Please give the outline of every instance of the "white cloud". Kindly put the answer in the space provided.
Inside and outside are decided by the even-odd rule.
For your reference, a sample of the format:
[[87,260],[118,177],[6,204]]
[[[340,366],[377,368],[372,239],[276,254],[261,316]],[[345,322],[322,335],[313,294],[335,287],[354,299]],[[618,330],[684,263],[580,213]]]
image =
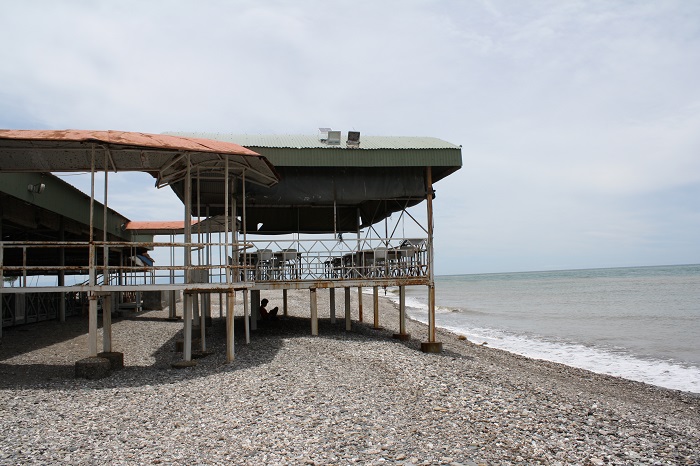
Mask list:
[[[264,133],[313,133],[318,126],[360,130],[365,134],[430,135],[463,145],[465,168],[437,185],[436,216],[438,246],[438,268],[445,273],[604,264],[618,265],[668,262],[683,256],[700,263],[700,254],[681,232],[698,229],[696,204],[687,204],[665,216],[663,206],[649,207],[649,200],[677,190],[693,191],[700,183],[700,87],[700,3],[683,1],[654,2],[526,1],[445,2],[419,0],[402,2],[241,1],[175,2],[18,2],[2,6],[0,40],[13,46],[0,49],[0,124],[12,127],[123,129],[150,132],[177,130]],[[156,192],[151,212],[123,189],[112,199],[134,219],[169,211],[170,195]]]

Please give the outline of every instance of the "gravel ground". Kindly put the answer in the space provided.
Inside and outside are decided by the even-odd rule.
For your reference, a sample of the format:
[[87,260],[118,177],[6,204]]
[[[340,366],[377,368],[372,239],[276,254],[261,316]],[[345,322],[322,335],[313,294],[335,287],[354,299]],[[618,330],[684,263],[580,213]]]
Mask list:
[[[456,335],[441,331],[437,338],[445,344],[442,354],[425,354],[418,350],[428,331],[423,324],[408,322],[412,340],[403,342],[390,338],[399,325],[395,305],[382,298],[380,309],[382,330],[372,330],[372,296],[363,297],[365,323],[353,322],[353,332],[346,332],[342,318],[333,326],[328,318],[328,291],[319,292],[320,337],[310,336],[309,293],[290,291],[290,316],[273,322],[263,322],[245,346],[242,321],[236,321],[236,361],[225,363],[225,328],[214,297],[213,322],[206,339],[211,355],[198,359],[196,368],[172,369],[170,365],[183,356],[175,351],[175,340],[181,338],[182,323],[167,321],[167,311],[147,311],[113,321],[114,350],[123,352],[126,368],[100,380],[74,379],[74,363],[87,353],[87,321],[76,317],[65,323],[47,322],[5,330],[0,348],[0,429],[0,464],[451,464],[474,465],[538,464],[583,465],[622,464],[700,464],[700,397],[524,357],[461,340]],[[272,307],[281,305],[281,292],[269,292]],[[338,318],[344,315],[341,290],[337,294]],[[357,298],[353,292],[353,319],[357,319]]]

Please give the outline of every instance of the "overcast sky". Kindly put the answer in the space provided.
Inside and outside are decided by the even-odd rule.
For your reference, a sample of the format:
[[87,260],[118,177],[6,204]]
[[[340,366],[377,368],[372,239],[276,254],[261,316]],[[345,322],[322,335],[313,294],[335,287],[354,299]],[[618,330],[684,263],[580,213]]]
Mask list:
[[[193,131],[237,133],[316,134],[318,126],[358,130],[367,135],[434,136],[463,146],[463,169],[436,185],[435,217],[437,274],[446,274],[693,263],[700,263],[700,2],[688,0],[614,1],[356,1],[3,1],[0,5],[0,127],[22,129],[110,129],[148,132]],[[145,207],[142,192],[124,186],[109,205],[134,220],[165,220],[180,217],[183,208],[168,191],[147,194],[154,205]],[[151,176],[138,174],[128,182],[154,190]]]

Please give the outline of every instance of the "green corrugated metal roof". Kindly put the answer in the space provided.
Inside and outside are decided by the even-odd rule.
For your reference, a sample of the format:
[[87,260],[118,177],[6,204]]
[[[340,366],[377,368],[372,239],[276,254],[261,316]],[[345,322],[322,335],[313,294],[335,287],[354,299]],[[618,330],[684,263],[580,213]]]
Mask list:
[[354,150],[399,149],[459,149],[459,146],[437,138],[427,137],[381,136],[367,136],[361,135],[359,148],[355,149],[346,149],[347,133],[341,133],[341,143],[337,145],[330,145],[320,141],[319,136],[307,135],[259,135],[216,133],[175,132],[165,134],[190,137],[194,137],[231,142],[247,147],[251,146],[258,147],[306,149],[310,148],[317,149]]

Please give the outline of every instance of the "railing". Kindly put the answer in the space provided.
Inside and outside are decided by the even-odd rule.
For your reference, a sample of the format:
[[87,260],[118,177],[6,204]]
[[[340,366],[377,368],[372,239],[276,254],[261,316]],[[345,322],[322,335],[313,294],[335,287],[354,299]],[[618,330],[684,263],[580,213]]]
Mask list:
[[[7,276],[20,277],[20,288],[31,288],[27,279],[32,275],[55,276],[60,272],[67,275],[87,275],[91,278],[83,281],[80,286],[89,286],[92,280],[96,286],[105,285],[117,286],[146,284],[227,283],[227,273],[232,283],[259,283],[360,280],[385,281],[406,278],[426,278],[429,274],[426,239],[398,238],[383,238],[340,240],[334,239],[255,239],[245,243],[201,242],[192,243],[162,242],[133,243],[123,242],[53,242],[0,242],[0,282]],[[65,266],[57,265],[28,265],[28,251],[45,249],[82,248],[92,264]],[[171,259],[177,255],[173,251],[181,250],[180,263],[165,265],[155,263],[136,266],[137,249],[169,248]],[[124,258],[119,264],[103,263],[103,258],[108,257],[110,251],[121,251]],[[21,265],[6,266],[2,260],[12,249],[21,251],[13,255],[15,264],[21,252]],[[192,259],[189,266],[182,264],[186,248],[190,249]]]
[[394,239],[379,238],[368,240],[339,240],[251,241],[253,247],[247,252],[237,254],[230,262],[237,267],[239,281],[286,281],[372,279],[384,279],[402,277],[428,277],[428,266],[426,239]]

